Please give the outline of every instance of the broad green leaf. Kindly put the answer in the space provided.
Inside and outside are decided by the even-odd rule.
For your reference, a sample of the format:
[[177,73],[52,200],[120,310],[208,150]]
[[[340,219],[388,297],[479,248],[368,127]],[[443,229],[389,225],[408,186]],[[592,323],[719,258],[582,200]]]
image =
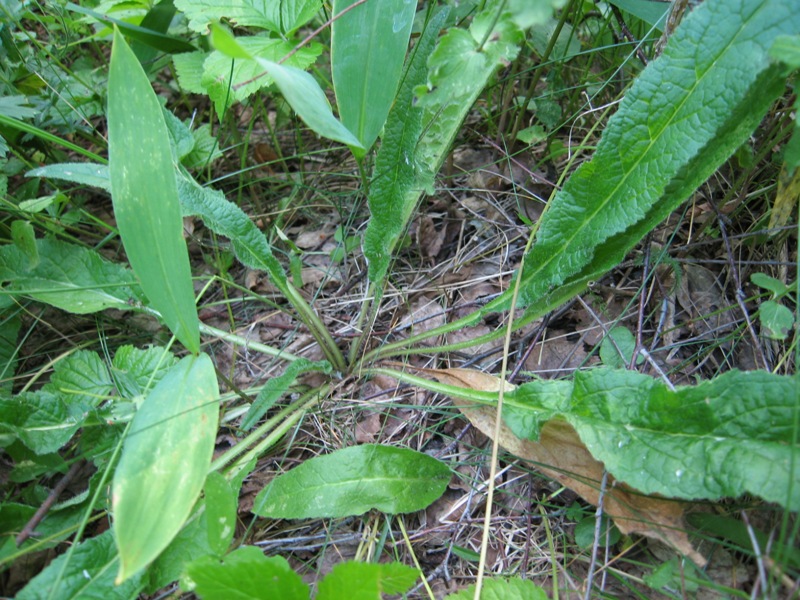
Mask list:
[[72,410],[69,404],[56,394],[42,390],[32,392],[25,392],[9,398],[0,397],[0,437],[5,438],[7,444],[9,436],[19,440],[37,454],[45,454],[57,451],[68,442],[81,426],[85,417],[82,410]]
[[[481,594],[481,600],[548,600],[548,596],[543,589],[535,585],[529,580],[515,579],[488,579],[484,581]],[[475,595],[475,584],[465,589],[447,596],[445,600],[473,600]]]
[[208,543],[213,553],[219,556],[224,555],[230,546],[236,528],[237,508],[238,495],[235,495],[230,483],[219,472],[210,472],[207,477],[204,489]]
[[[635,372],[603,369],[576,372],[574,382],[538,382],[534,385],[524,384],[506,395],[517,410],[543,414],[543,418],[532,418],[527,424],[519,420],[508,423],[518,437],[537,440],[542,422],[552,418],[563,419],[573,427],[594,457],[617,479],[645,493],[685,499],[736,497],[748,492],[796,511],[800,507],[800,450],[796,445],[795,417],[800,408],[799,377],[785,377],[759,371],[729,372],[695,386],[678,387],[673,393],[661,381]],[[558,394],[549,393],[550,384],[559,386]]]
[[70,355],[56,364],[50,381],[44,389],[56,393],[67,401],[69,405],[97,406],[110,395],[114,388],[114,383],[105,364],[96,352],[81,350]]
[[260,549],[252,546],[246,546],[236,550],[225,557],[222,562],[212,557],[204,557],[190,564],[187,569],[188,577],[195,586],[193,591],[203,600],[309,600],[309,589],[298,574],[294,572],[286,560],[280,556],[266,557]]
[[16,596],[17,600],[41,600],[49,598],[57,598],[61,600],[96,599],[113,600],[135,600],[143,588],[143,578],[138,575],[119,585],[114,585],[114,568],[118,560],[112,532],[110,530],[98,536],[81,542],[71,555],[63,554],[54,560],[21,591]]
[[[139,26],[153,32],[166,35],[176,12],[173,2],[173,0],[160,0],[147,11]],[[131,47],[140,62],[144,65],[149,63],[153,63],[158,55],[157,49],[150,45],[145,41],[138,41],[132,36],[133,40]]]
[[147,396],[133,419],[114,478],[112,489],[113,525],[121,559],[117,582],[125,581],[152,562],[169,544],[181,529],[200,493],[211,462],[218,420],[218,388],[213,364],[206,354],[185,357],[165,375]]
[[411,54],[408,67],[399,89],[394,105],[387,119],[382,143],[376,155],[374,173],[369,193],[370,218],[363,242],[363,251],[369,263],[369,277],[372,282],[381,281],[386,275],[394,248],[404,231],[415,208],[422,189],[431,186],[433,181],[433,172],[424,165],[417,162],[415,154],[418,141],[422,132],[422,109],[414,106],[413,90],[427,79],[427,59],[437,40],[439,32],[450,10],[446,9],[439,12],[427,25]]
[[252,428],[263,416],[270,407],[284,394],[299,375],[313,371],[321,371],[328,374],[332,371],[331,365],[326,361],[311,362],[303,357],[289,364],[281,375],[266,382],[243,419],[240,428],[246,431]]
[[793,69],[800,69],[800,34],[794,35],[784,35],[777,37],[770,50],[770,55],[780,60],[785,63]]
[[316,600],[382,600],[384,594],[404,594],[419,578],[421,574],[418,570],[397,562],[387,563],[369,563],[350,561],[335,565],[319,584]]
[[123,267],[105,260],[96,251],[49,238],[36,240],[40,262],[35,268],[28,270],[28,260],[18,248],[9,245],[0,247],[0,281],[9,282],[4,290],[13,294],[26,296],[73,313],[84,314],[95,312],[108,308],[129,309],[131,303],[137,302],[138,285],[132,273]]
[[765,274],[756,272],[751,275],[750,279],[752,283],[763,289],[770,291],[776,298],[784,295],[790,291],[790,287],[778,279],[768,276]]
[[684,19],[658,60],[652,62],[635,82],[605,130],[592,160],[579,168],[553,200],[541,220],[535,244],[525,260],[520,289],[520,305],[530,307],[530,314],[544,312],[585,288],[588,281],[595,280],[623,259],[633,246],[691,194],[751,134],[774,99],[784,92],[784,66],[769,59],[768,50],[778,35],[800,29],[800,13],[781,0],[750,0],[733,3],[714,0],[701,4]]
[[163,348],[153,347],[142,349],[127,345],[118,348],[112,361],[112,370],[115,384],[120,395],[126,398],[131,399],[146,393],[165,376],[178,360]]
[[102,165],[94,163],[60,163],[48,165],[31,170],[26,173],[26,177],[37,177],[59,179],[100,188],[110,193],[111,187],[107,165]]
[[168,132],[159,102],[140,64],[119,32],[115,30],[109,76],[108,110],[109,164],[115,215],[122,240],[129,260],[149,301],[175,336],[193,353],[200,352],[199,328],[187,248],[185,243]]
[[179,54],[172,57],[179,85],[182,90],[189,93],[200,94],[207,94],[206,87],[202,84],[202,79],[204,71],[204,62],[211,52],[198,51],[195,52]]
[[[408,45],[417,2],[413,0],[386,0],[379,2],[367,2],[353,8],[332,23],[331,62],[333,83],[342,123],[357,137],[364,149],[357,154],[363,155],[374,143],[385,122],[397,90]],[[356,0],[334,0],[332,14],[337,15],[352,6]]]
[[759,317],[759,321],[762,327],[762,332],[767,338],[778,340],[785,340],[788,336],[795,323],[794,315],[789,308],[772,300],[767,300],[760,304],[758,313]]
[[207,34],[210,23],[226,19],[242,27],[255,27],[272,31],[288,37],[297,29],[309,21],[321,8],[321,0],[175,0],[175,6],[185,14],[189,20],[189,27],[195,31]]
[[[241,102],[256,92],[273,84],[274,80],[271,75],[265,73],[264,67],[251,58],[258,58],[278,62],[294,50],[295,44],[288,41],[263,37],[243,37],[235,38],[216,25],[212,30],[216,51],[210,53],[203,63],[203,72],[200,82],[204,90],[215,103],[217,114],[221,116],[227,108],[237,101]],[[313,64],[322,51],[322,46],[317,43],[311,43],[301,48],[286,60],[282,65],[304,69]]]
[[219,141],[211,134],[211,128],[209,124],[205,124],[192,130],[192,135],[194,139],[194,146],[191,152],[181,160],[187,169],[197,169],[204,168],[222,156],[222,151],[220,148]]
[[19,220],[14,220],[11,224],[11,236],[14,244],[28,260],[28,267],[32,269],[39,265],[40,259],[36,242],[35,232],[33,226],[29,221]]
[[359,515],[373,508],[391,514],[412,512],[426,508],[443,493],[451,476],[450,469],[443,463],[425,454],[406,449],[379,445],[366,444],[342,449],[329,454],[308,460],[292,470],[276,478],[258,494],[252,511],[259,516],[288,519],[338,517]]

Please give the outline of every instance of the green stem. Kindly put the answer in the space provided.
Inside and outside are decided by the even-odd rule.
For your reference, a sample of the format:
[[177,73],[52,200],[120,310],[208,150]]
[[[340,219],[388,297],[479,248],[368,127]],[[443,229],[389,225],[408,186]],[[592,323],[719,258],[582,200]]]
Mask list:
[[212,327],[201,322],[200,327],[201,333],[219,338],[238,346],[253,350],[278,358],[291,362],[298,360],[300,358],[285,351],[274,348],[248,339],[235,334]]
[[297,289],[287,281],[283,287],[286,297],[298,313],[298,317],[309,329],[312,335],[319,344],[323,352],[335,370],[344,373],[346,370],[346,363],[342,353],[325,326]]
[[[329,392],[329,385],[324,385],[305,394],[297,401],[285,407],[277,414],[258,427],[235,446],[221,456],[211,464],[209,471],[218,471],[236,459],[241,456],[229,469],[227,474],[230,478],[240,471],[250,460],[261,455],[272,446],[292,427],[300,420],[307,410],[320,401]],[[263,437],[263,439],[250,449],[247,448]]]
[[78,153],[96,162],[103,164],[108,164],[107,159],[48,132],[39,128],[14,118],[0,114],[0,125],[5,125],[19,131],[31,134],[43,140],[73,151]]

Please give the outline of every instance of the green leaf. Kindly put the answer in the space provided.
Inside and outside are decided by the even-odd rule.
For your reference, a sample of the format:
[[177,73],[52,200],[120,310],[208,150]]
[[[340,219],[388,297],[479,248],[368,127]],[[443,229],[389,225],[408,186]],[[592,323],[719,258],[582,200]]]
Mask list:
[[56,394],[42,390],[32,392],[25,392],[10,398],[0,398],[0,437],[5,438],[8,444],[8,436],[18,439],[35,453],[41,455],[57,451],[68,442],[80,427],[85,417],[81,411],[73,411],[67,402]]
[[286,277],[282,266],[273,255],[269,244],[265,236],[239,207],[227,200],[221,192],[201,186],[188,176],[180,176],[178,180],[178,189],[184,216],[199,216],[207,227],[216,233],[230,239],[234,253],[241,263],[251,268],[267,272],[275,285],[282,289],[286,284]]
[[297,29],[309,21],[319,10],[322,0],[175,0],[175,6],[185,14],[189,20],[189,27],[195,31],[207,34],[210,23],[226,19],[242,27],[255,27],[272,31],[287,37]]
[[194,561],[211,555],[213,551],[209,544],[208,535],[207,513],[203,512],[189,521],[148,569],[149,578],[148,591],[154,594],[160,589],[181,578],[184,574],[188,565]]
[[258,62],[264,70],[268,72],[286,100],[302,120],[315,132],[319,135],[355,148],[364,150],[362,144],[343,124],[334,117],[329,103],[325,94],[311,74],[294,67],[281,65],[271,61],[257,58]]
[[212,457],[218,420],[217,383],[213,364],[206,354],[185,357],[168,372],[147,396],[133,419],[113,481],[112,496],[115,535],[121,559],[117,582],[124,581],[151,563],[169,544],[181,529],[201,491]]
[[[481,600],[548,600],[547,594],[539,587],[533,584],[530,580],[516,579],[488,579],[484,581],[481,596]],[[475,595],[475,584],[467,588],[456,593],[447,596],[445,600],[473,600]]]
[[786,340],[795,322],[794,314],[789,308],[772,300],[768,300],[761,303],[759,307],[759,321],[762,327],[762,332],[766,337],[776,340]]
[[117,223],[128,258],[150,302],[176,337],[193,353],[199,353],[199,323],[196,310],[187,248],[183,236],[183,229],[168,132],[159,102],[140,64],[119,32],[115,30],[109,77],[108,121],[109,155],[112,196]]
[[17,341],[18,336],[21,325],[21,319],[15,310],[6,308],[6,310],[0,309],[0,395],[10,392],[13,386],[13,377],[16,373],[17,359],[19,348]]
[[577,372],[574,382],[537,382],[523,385],[508,394],[508,403],[521,412],[530,411],[532,418],[526,423],[516,420],[513,433],[523,438],[538,439],[540,425],[550,418],[564,419],[574,428],[593,456],[598,459],[615,478],[645,493],[685,499],[717,499],[750,493],[793,510],[800,510],[800,451],[796,445],[795,416],[800,408],[797,377],[784,377],[760,371],[729,372],[695,386],[680,387],[671,392],[663,382],[638,373],[603,368]]
[[114,26],[122,31],[132,39],[164,52],[173,53],[190,52],[196,50],[195,46],[178,37],[172,37],[151,29],[131,24],[123,20],[115,19],[68,1],[66,8],[75,12],[89,16],[109,26]]
[[768,276],[765,274],[756,272],[752,274],[750,278],[752,283],[763,289],[770,291],[776,297],[781,297],[791,290],[789,287],[781,281],[775,278]]
[[405,513],[423,509],[442,495],[452,474],[445,464],[427,455],[407,449],[378,445],[365,444],[339,450],[327,455],[308,460],[292,470],[276,478],[258,494],[252,511],[259,516],[288,519],[338,517],[359,515],[373,508],[390,514]]
[[134,291],[138,286],[132,273],[123,267],[106,261],[96,251],[49,238],[35,240],[40,261],[35,268],[29,270],[28,259],[14,246],[0,246],[0,281],[9,282],[4,291],[29,297],[73,313],[84,314],[95,312],[108,308],[129,309],[131,304],[138,300]]
[[114,567],[118,560],[112,532],[110,530],[98,536],[81,542],[71,555],[63,554],[54,560],[22,590],[15,596],[19,600],[41,600],[47,598],[56,598],[65,600],[95,598],[102,598],[106,600],[135,600],[144,586],[141,576],[134,577],[119,585],[114,584]]
[[203,168],[220,158],[223,154],[218,141],[211,133],[211,128],[209,124],[205,124],[191,131],[194,139],[194,145],[192,151],[181,160],[187,169],[198,169]]
[[251,429],[263,416],[270,407],[284,394],[299,375],[313,371],[321,371],[329,375],[333,367],[326,361],[310,361],[304,358],[300,358],[289,364],[281,375],[271,379],[265,384],[243,419],[240,427],[245,431]]
[[208,541],[212,552],[219,556],[224,555],[230,546],[235,531],[237,514],[237,498],[229,482],[219,472],[210,472],[207,477],[204,489]]
[[[332,25],[331,60],[333,83],[342,123],[358,138],[363,148],[362,156],[374,143],[385,122],[396,93],[409,41],[417,3],[411,0],[385,0],[381,2],[366,2],[354,8],[335,20]],[[333,5],[333,14],[339,14],[353,5],[355,0],[334,0]]]
[[71,354],[63,360],[56,363],[50,382],[44,389],[56,393],[61,397],[67,400],[68,404],[89,407],[98,405],[110,395],[114,388],[114,383],[105,364],[95,352],[81,350]]
[[27,259],[29,268],[34,268],[38,265],[40,261],[34,229],[30,222],[21,220],[14,220],[11,224],[11,233],[12,239],[15,245]]
[[320,583],[316,600],[382,600],[384,594],[401,594],[407,591],[421,575],[418,570],[396,562],[390,563],[368,563],[349,561],[335,565],[331,571]]
[[[241,102],[259,90],[274,84],[274,78],[265,72],[264,67],[252,58],[259,58],[275,62],[280,61],[294,49],[295,44],[288,41],[255,36],[234,38],[225,30],[216,25],[211,29],[216,49],[204,60],[201,81],[203,89],[215,103],[217,114],[221,116],[225,110],[235,102]],[[300,69],[304,69],[313,64],[323,49],[317,42],[302,47],[282,64]]]
[[[596,518],[592,516],[583,519],[576,524],[574,532],[575,543],[582,549],[587,549],[592,547],[594,543],[596,526]],[[612,546],[620,540],[622,534],[606,515],[602,515],[599,543],[602,547],[608,546]]]
[[433,172],[426,165],[416,162],[416,147],[423,130],[422,109],[414,105],[414,89],[425,82],[427,75],[427,59],[438,38],[439,32],[449,13],[449,9],[444,9],[431,19],[416,44],[409,61],[409,65],[402,81],[394,104],[387,119],[382,143],[376,155],[374,173],[369,192],[370,218],[363,242],[363,250],[369,264],[369,279],[374,282],[381,281],[386,275],[394,249],[402,235],[415,208],[422,189],[429,187],[433,184]]
[[611,4],[632,15],[654,28],[659,32],[663,31],[665,20],[670,8],[670,4],[658,1],[650,0],[611,0]]
[[[606,337],[602,341],[599,352],[600,357],[604,365],[614,368],[626,368],[631,362],[636,346],[636,341],[632,332],[625,327],[618,326],[611,329]],[[637,357],[636,364],[641,364],[643,357]]]
[[592,160],[579,168],[552,201],[540,222],[535,244],[526,257],[520,290],[520,305],[531,307],[529,313],[545,312],[582,289],[621,261],[632,247],[672,211],[748,138],[774,99],[784,92],[784,66],[769,59],[768,50],[778,35],[800,29],[800,13],[780,0],[763,0],[732,4],[718,1],[704,2],[689,14],[675,32],[660,59],[652,62],[635,82],[605,130]]
[[60,163],[48,165],[31,170],[26,173],[26,177],[37,177],[59,179],[100,188],[110,193],[111,187],[107,165],[102,165],[95,163]]
[[309,600],[309,590],[298,574],[294,572],[285,559],[279,556],[267,557],[257,548],[252,546],[245,546],[227,555],[222,563],[212,557],[204,557],[190,564],[187,569],[187,575],[194,584],[194,591],[203,600]]
[[145,349],[140,349],[127,345],[118,348],[112,361],[112,370],[115,384],[120,395],[128,399],[132,399],[145,394],[167,374],[177,362],[177,359],[163,348],[157,347],[152,347]]
[[800,69],[800,34],[794,35],[783,35],[776,38],[770,50],[770,55],[775,58],[782,61],[793,69]]

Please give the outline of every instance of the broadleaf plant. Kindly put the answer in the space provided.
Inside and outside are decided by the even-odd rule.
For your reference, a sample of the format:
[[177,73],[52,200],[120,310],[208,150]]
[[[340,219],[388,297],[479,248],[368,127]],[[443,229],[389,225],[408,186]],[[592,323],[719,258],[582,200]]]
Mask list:
[[[493,121],[496,108],[545,106],[520,94],[519,59],[530,50],[530,27],[581,34],[584,30],[566,23],[577,2],[552,19],[558,0],[490,0],[416,10],[414,1],[334,1],[330,16],[318,0],[163,2],[158,13],[125,4],[112,9],[153,15],[141,27],[165,43],[135,54],[122,36],[132,28],[114,29],[108,85],[108,160],[29,121],[37,115],[17,88],[6,103],[0,151],[24,156],[29,136],[91,159],[81,164],[59,151],[46,166],[39,155],[26,166],[0,159],[0,191],[27,168],[29,197],[14,198],[0,257],[3,316],[0,353],[8,362],[0,395],[0,442],[14,465],[10,479],[17,486],[65,471],[85,457],[95,470],[82,491],[39,525],[46,539],[5,537],[0,567],[42,547],[55,548],[71,535],[69,549],[29,582],[17,597],[131,597],[176,583],[202,598],[310,598],[309,587],[283,556],[267,556],[237,524],[242,483],[258,469],[253,515],[264,520],[360,518],[386,524],[375,561],[338,564],[317,586],[318,599],[404,594],[422,574],[419,567],[383,562],[383,545],[396,522],[413,554],[401,514],[425,509],[446,492],[454,471],[430,450],[428,425],[418,438],[425,452],[371,442],[394,426],[414,428],[414,419],[378,419],[336,438],[336,448],[300,447],[307,423],[338,433],[338,416],[360,404],[350,392],[370,378],[384,386],[385,376],[450,397],[475,428],[593,504],[615,520],[620,531],[664,540],[699,565],[707,559],[689,540],[682,501],[746,496],[800,511],[798,375],[731,370],[694,385],[678,385],[633,370],[662,369],[625,324],[614,324],[597,337],[604,368],[586,365],[569,378],[553,381],[533,376],[518,386],[476,369],[421,369],[415,355],[442,355],[444,361],[522,328],[582,292],[620,262],[752,135],[786,85],[800,14],[783,0],[706,0],[685,17],[660,56],[642,70],[607,123],[596,149],[542,208],[526,249],[508,244],[522,261],[513,278],[491,272],[504,291],[437,327],[416,329],[428,316],[391,324],[378,342],[376,322],[396,283],[392,266],[413,229],[419,245],[427,240],[419,209],[424,194],[436,194],[436,178],[466,122]],[[250,139],[240,140],[240,114],[265,115],[270,144],[289,144],[273,131],[289,106],[317,136],[309,156],[332,141],[348,146],[356,162],[339,161],[363,186],[340,197],[352,217],[366,198],[370,218],[363,232],[363,257],[354,258],[352,221],[336,222],[336,250],[320,247],[334,270],[363,265],[364,289],[359,310],[352,324],[326,312],[300,283],[305,275],[300,241],[282,222],[298,195],[318,193],[306,172],[264,179],[287,196],[252,220],[243,193],[236,204],[196,173],[215,157],[239,151],[237,176],[245,178]],[[137,312],[164,324],[181,344],[137,349],[98,329],[103,353],[72,348],[18,386],[19,332],[35,302],[78,315],[102,312],[130,327]],[[74,198],[41,195],[38,177],[111,192],[115,217],[100,224],[102,236],[90,235]],[[764,276],[752,279],[774,296],[761,304],[762,335],[789,339],[798,320],[785,318],[796,285]],[[189,231],[200,222],[214,235],[191,240],[206,260],[194,275],[209,282],[197,295],[209,310],[199,316],[182,219]],[[40,489],[2,506],[9,530],[28,530]],[[250,370],[245,384],[228,379],[228,363],[200,350],[225,344],[243,351]],[[483,596],[544,597],[541,589],[520,579],[488,581]],[[189,93],[208,95],[208,122],[195,126],[180,107],[173,115],[174,94],[190,107]],[[531,73],[529,96],[567,75],[554,71],[541,80],[544,59]],[[257,326],[278,311],[296,322],[276,324],[277,335],[259,338]],[[259,303],[245,327],[235,322],[233,304],[245,300]],[[87,525],[97,515],[110,517],[112,531],[95,535]],[[269,479],[278,455],[300,463]],[[586,152],[612,103],[590,129],[580,152]],[[187,28],[210,38],[172,44]],[[0,52],[18,48],[2,28]],[[209,325],[223,301],[228,311],[220,325]],[[792,548],[788,523],[776,548]],[[331,42],[330,66],[316,63],[326,45]],[[172,60],[177,86],[159,69]],[[464,339],[481,319],[485,332]],[[499,311],[508,311],[507,326],[496,326]],[[297,128],[293,144],[311,138]],[[297,32],[323,25],[301,41]],[[485,220],[474,209],[469,226]],[[235,128],[232,145],[220,133]],[[211,183],[231,193],[223,177]],[[169,98],[163,109],[154,87]]]

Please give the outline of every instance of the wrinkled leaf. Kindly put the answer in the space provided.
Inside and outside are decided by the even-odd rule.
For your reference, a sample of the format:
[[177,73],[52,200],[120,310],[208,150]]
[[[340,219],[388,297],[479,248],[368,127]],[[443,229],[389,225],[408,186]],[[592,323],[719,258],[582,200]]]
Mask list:
[[405,513],[423,509],[442,495],[452,474],[446,465],[427,455],[407,449],[378,445],[367,444],[341,449],[330,454],[308,460],[292,470],[279,476],[258,494],[253,509],[254,514],[265,517],[295,519],[328,517],[332,518],[359,515],[373,508],[390,514]]
[[112,361],[112,367],[115,383],[121,396],[131,399],[146,393],[165,376],[178,360],[163,348],[157,347],[152,347],[145,349],[140,349],[127,345],[118,348]]
[[349,561],[335,565],[319,584],[319,590],[315,600],[382,600],[384,594],[401,594],[407,591],[420,577],[420,573],[415,569],[397,562],[389,563],[368,563]]
[[449,13],[449,9],[444,9],[431,19],[413,50],[408,68],[402,81],[393,107],[387,119],[382,143],[376,155],[374,173],[369,193],[370,218],[363,242],[363,250],[369,264],[369,276],[372,281],[380,281],[385,277],[390,263],[393,251],[415,209],[421,190],[432,185],[433,173],[427,166],[416,162],[416,147],[423,130],[422,109],[414,105],[414,89],[425,82],[427,75],[427,59],[437,40],[439,32]]
[[108,308],[129,309],[129,304],[138,301],[134,290],[138,291],[138,285],[132,273],[120,265],[106,261],[96,251],[50,238],[45,238],[35,241],[40,261],[36,268],[28,269],[28,260],[17,247],[9,245],[0,247],[0,281],[8,282],[5,291],[29,297],[73,313],[84,314],[95,312]]
[[149,301],[160,314],[165,323],[186,348],[196,354],[200,350],[199,328],[187,248],[183,236],[183,228],[168,132],[160,104],[139,62],[119,32],[115,30],[109,75],[108,111],[109,163],[113,203],[119,231],[129,260]]
[[310,20],[320,10],[322,0],[232,0],[228,1],[214,0],[175,0],[175,6],[189,18],[189,27],[197,32],[206,33],[210,23],[224,19],[230,20],[242,27],[255,27],[272,31],[287,36]]
[[82,410],[72,410],[68,403],[56,394],[42,390],[32,392],[25,392],[12,397],[0,398],[0,434],[8,444],[10,438],[16,438],[37,454],[45,454],[57,451],[68,442],[80,427],[85,417]]
[[54,560],[21,591],[15,596],[19,600],[40,600],[51,597],[66,600],[94,598],[101,598],[107,600],[135,600],[143,588],[143,576],[136,576],[119,585],[114,585],[114,568],[118,560],[112,532],[110,530],[98,536],[81,542],[70,556],[63,554]]
[[246,598],[252,600],[309,600],[309,590],[298,574],[294,572],[286,560],[281,556],[266,557],[260,549],[252,546],[246,546],[236,550],[225,557],[222,562],[212,557],[204,557],[190,564],[187,569],[188,578],[195,584],[194,591],[203,600],[229,600],[233,598]]
[[[354,8],[335,20],[332,25],[331,64],[334,88],[342,123],[358,138],[365,152],[372,146],[385,122],[396,93],[408,45],[417,2],[413,0],[384,0],[380,2],[367,2]],[[334,0],[333,13],[338,14],[353,5],[355,0]]]
[[213,364],[206,354],[185,357],[165,375],[146,397],[133,419],[113,481],[112,496],[115,535],[121,559],[117,582],[124,581],[152,562],[169,544],[181,529],[201,491],[212,458],[218,419],[218,388]]
[[[520,305],[530,307],[530,314],[540,314],[572,296],[622,260],[634,245],[691,194],[753,131],[774,99],[784,92],[785,66],[771,60],[768,53],[773,40],[782,33],[795,32],[800,28],[800,13],[781,0],[765,0],[749,2],[704,2],[689,14],[672,36],[660,59],[652,62],[636,80],[606,128],[592,160],[580,166],[557,195],[541,219],[535,243],[525,260],[520,289]],[[491,307],[507,306],[507,299]]]

